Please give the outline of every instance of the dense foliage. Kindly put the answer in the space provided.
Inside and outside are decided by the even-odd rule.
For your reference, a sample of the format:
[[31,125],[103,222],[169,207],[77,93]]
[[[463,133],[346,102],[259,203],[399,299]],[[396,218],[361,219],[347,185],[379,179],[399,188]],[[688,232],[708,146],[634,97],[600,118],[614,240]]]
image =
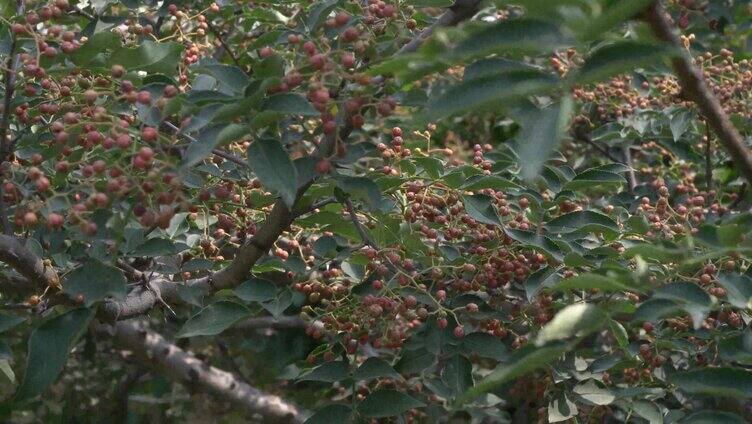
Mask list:
[[752,63],[747,59],[752,6],[746,1],[479,0],[325,0],[272,2],[115,0],[1,0],[0,9],[1,106],[0,123],[0,262],[0,414],[6,422],[344,422],[558,422],[739,423],[752,421],[752,239],[750,138]]

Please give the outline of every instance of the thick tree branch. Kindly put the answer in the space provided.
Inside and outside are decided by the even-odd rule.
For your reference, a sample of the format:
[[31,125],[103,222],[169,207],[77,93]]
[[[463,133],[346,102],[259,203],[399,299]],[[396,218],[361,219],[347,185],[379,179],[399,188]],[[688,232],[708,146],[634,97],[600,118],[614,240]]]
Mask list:
[[29,281],[40,288],[53,287],[60,287],[60,282],[59,277],[51,266],[45,266],[44,261],[36,256],[35,254],[25,247],[19,239],[13,236],[4,235],[0,235],[0,260],[10,266]]
[[[186,283],[190,286],[200,288],[207,294],[223,289],[234,287],[245,281],[254,264],[269,250],[282,233],[288,229],[297,215],[296,211],[291,211],[282,200],[278,200],[274,205],[266,220],[257,231],[255,235],[242,245],[229,265],[207,277],[199,278]],[[178,300],[177,291],[177,283],[164,279],[158,279],[147,286],[134,290],[122,301],[112,301],[105,304],[100,310],[100,317],[108,321],[129,318],[149,312],[161,298],[166,302]],[[439,17],[433,25],[417,36],[418,41],[411,42],[401,48],[399,54],[415,50],[425,38],[431,35],[435,27],[442,26],[451,26],[471,17],[476,13],[481,0],[458,0],[449,10]],[[334,153],[337,143],[348,139],[353,129],[349,124],[346,109],[343,108],[337,119],[340,124],[339,130],[324,136],[312,156],[319,158],[328,158]],[[314,181],[310,181],[298,189],[296,201],[300,199]],[[169,126],[175,130],[175,125],[165,122]]]
[[277,318],[270,316],[260,317],[250,318],[233,325],[232,330],[239,331],[251,331],[265,329],[281,330],[286,329],[304,329],[307,325],[304,320],[296,316],[285,316]]
[[99,325],[98,331],[112,336],[113,341],[117,347],[131,352],[135,358],[143,365],[175,382],[185,385],[188,389],[207,393],[220,400],[229,402],[247,413],[259,415],[263,422],[276,423],[296,423],[302,421],[298,408],[275,395],[268,394],[241,381],[237,376],[204,363],[190,353],[183,350],[168,341],[161,335],[148,329],[144,322],[136,321],[121,321],[113,326]]
[[[720,103],[706,83],[701,70],[695,66],[691,57],[687,51],[673,59],[673,67],[679,79],[680,84],[685,95],[696,103],[701,112],[728,152],[735,165],[748,181],[752,183],[752,157],[740,134],[733,125],[724,111]],[[643,15],[643,19],[647,22],[658,37],[678,49],[682,49],[682,45],[668,16],[657,0]]]

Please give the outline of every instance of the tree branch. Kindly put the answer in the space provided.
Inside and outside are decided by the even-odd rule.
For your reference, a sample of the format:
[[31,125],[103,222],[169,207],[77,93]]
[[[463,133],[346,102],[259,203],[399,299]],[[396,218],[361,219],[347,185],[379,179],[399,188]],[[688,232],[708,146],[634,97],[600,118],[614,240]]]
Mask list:
[[45,266],[44,261],[38,257],[23,245],[19,239],[13,236],[4,235],[0,235],[0,260],[10,266],[29,281],[40,288],[53,287],[60,287],[60,282],[59,277],[51,266]]
[[[736,166],[749,182],[752,182],[752,157],[740,134],[733,125],[724,111],[720,103],[706,83],[702,71],[695,66],[689,53],[685,52],[673,60],[673,67],[677,75],[684,94],[695,102],[705,118],[724,146]],[[657,0],[643,15],[643,19],[650,25],[657,37],[678,49],[682,49],[682,45],[668,16]]]
[[148,329],[144,322],[136,321],[121,321],[113,326],[99,325],[96,331],[112,336],[113,341],[118,348],[130,351],[141,364],[163,375],[172,381],[185,385],[188,389],[205,392],[223,401],[228,401],[245,412],[261,416],[262,422],[279,423],[294,423],[301,422],[302,418],[296,407],[277,396],[266,393],[241,381],[233,374],[211,366],[166,340],[162,335]]
[[[297,215],[294,211],[290,211],[284,202],[280,199],[274,205],[266,220],[252,237],[242,245],[229,265],[209,276],[189,281],[187,285],[201,289],[206,293],[212,293],[219,290],[234,287],[245,281],[254,264],[267,252],[282,233],[288,229]],[[178,300],[176,283],[166,279],[158,279],[147,286],[134,290],[122,301],[107,301],[100,310],[100,317],[108,321],[130,318],[148,312],[161,299],[167,302]],[[451,26],[471,17],[476,13],[481,0],[458,0],[451,8],[437,19],[433,25],[418,35],[418,41],[408,43],[400,49],[399,54],[415,50],[425,38],[431,35],[435,27],[442,26]],[[324,136],[312,156],[319,158],[330,157],[334,152],[337,143],[348,139],[353,129],[350,125],[347,116],[346,108],[342,108],[337,120],[340,124],[339,130]],[[296,202],[302,197],[314,181],[310,181],[298,188]],[[165,121],[170,128],[177,129],[174,125]]]

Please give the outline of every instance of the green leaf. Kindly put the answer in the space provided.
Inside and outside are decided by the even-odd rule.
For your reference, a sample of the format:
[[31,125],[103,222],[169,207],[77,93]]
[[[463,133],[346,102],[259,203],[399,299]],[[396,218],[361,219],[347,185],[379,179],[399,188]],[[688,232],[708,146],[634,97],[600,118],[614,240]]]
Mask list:
[[483,332],[475,332],[466,335],[462,340],[462,344],[461,347],[462,351],[468,355],[476,355],[487,358],[498,360],[505,360],[508,356],[506,347],[500,339],[490,334]]
[[590,41],[597,38],[606,31],[634,17],[638,14],[646,9],[652,2],[652,0],[631,0],[629,1],[617,1],[611,2],[603,8],[603,13],[594,19],[590,19],[587,24],[578,32],[579,38],[584,41]]
[[722,359],[725,361],[733,362],[744,365],[752,365],[752,332],[748,329],[742,333],[722,338],[718,343],[719,351]]
[[98,63],[103,65],[105,57],[108,51],[112,51],[121,47],[121,37],[114,33],[109,31],[104,31],[92,35],[87,42],[70,54],[71,61],[78,66],[82,67],[95,65]]
[[561,291],[568,290],[584,290],[597,289],[604,292],[633,291],[641,291],[640,287],[629,286],[614,278],[592,273],[584,273],[561,281],[552,287],[553,290]]
[[306,21],[307,26],[310,33],[314,34],[318,28],[337,4],[339,0],[327,0],[325,1],[316,2],[310,9],[308,17]]
[[506,383],[528,373],[543,367],[549,364],[557,359],[571,347],[570,344],[562,342],[556,342],[549,345],[543,346],[535,346],[531,343],[516,351],[510,358],[509,362],[499,366],[490,374],[458,398],[456,402],[460,405],[468,402],[476,397],[494,390]]
[[541,346],[553,341],[564,340],[574,337],[578,337],[587,335],[601,328],[606,322],[607,315],[601,309],[594,305],[585,303],[579,303],[567,306],[557,313],[552,320],[545,325],[539,333],[535,341],[536,345]]
[[712,303],[710,296],[701,288],[695,284],[683,282],[678,282],[665,285],[657,289],[653,295],[654,299],[668,299],[674,301],[684,309],[692,318],[695,329],[699,329],[711,309]]
[[355,373],[354,378],[357,380],[370,380],[376,378],[390,378],[399,379],[401,378],[400,374],[395,371],[393,367],[383,360],[375,357],[372,357],[367,359],[359,366]]
[[635,321],[648,322],[653,322],[665,317],[679,315],[683,312],[681,306],[672,300],[666,299],[649,299],[640,305],[634,313],[633,318]]
[[67,312],[45,321],[31,333],[28,343],[28,355],[26,369],[24,374],[23,381],[16,394],[16,400],[20,401],[32,398],[43,393],[46,388],[57,379],[65,364],[70,351],[79,338],[83,334],[94,315],[94,310],[86,308],[79,308]]
[[501,225],[501,222],[493,206],[493,198],[487,195],[481,194],[477,194],[475,195],[463,195],[462,197],[466,212],[475,220],[480,223],[494,225]]
[[473,191],[477,191],[490,188],[497,190],[518,189],[522,187],[519,184],[504,178],[494,175],[481,175],[468,178],[466,182],[460,187],[464,190]]
[[675,385],[680,390],[687,393],[723,397],[734,397],[742,399],[748,399],[752,397],[752,371],[741,368],[723,367],[717,368],[706,368],[674,373],[669,378],[670,382]]
[[506,228],[505,231],[508,236],[522,244],[524,246],[537,248],[543,251],[547,255],[560,261],[563,261],[565,255],[561,248],[548,237],[531,231],[518,230]]
[[3,333],[13,328],[26,321],[27,319],[21,316],[13,315],[2,313],[0,313],[0,333]]
[[538,176],[544,164],[558,146],[566,131],[572,113],[573,103],[570,96],[564,96],[559,102],[540,109],[528,102],[526,107],[517,109],[516,118],[521,127],[517,137],[516,151],[519,157],[520,175],[526,180],[530,181]]
[[570,190],[574,191],[598,187],[601,188],[613,188],[618,187],[627,182],[621,175],[615,173],[593,169],[590,170],[587,170],[577,175],[570,181],[564,184],[561,190]]
[[327,362],[314,368],[309,372],[300,376],[297,381],[315,381],[332,383],[344,380],[349,377],[349,372],[347,363],[340,361],[330,361],[332,362]]
[[463,393],[473,386],[472,365],[468,359],[461,355],[456,354],[449,358],[448,358],[441,376],[442,380],[447,387],[451,389],[454,394],[458,395]]
[[206,129],[200,133],[195,142],[191,142],[186,150],[182,163],[182,167],[190,167],[200,162],[213,153],[212,150],[227,143],[241,139],[248,134],[250,130],[248,126],[237,124],[219,124]]
[[288,115],[313,116],[319,115],[319,112],[314,108],[310,102],[300,95],[292,93],[280,93],[269,97],[263,104],[260,110],[267,112],[268,111]]
[[548,415],[548,422],[552,423],[565,421],[577,415],[578,411],[576,404],[570,400],[564,393],[555,396],[550,402],[547,409]]
[[250,316],[250,311],[244,305],[229,301],[217,301],[204,308],[186,322],[175,337],[180,338],[185,338],[199,336],[210,336],[219,334],[241,319]]
[[347,177],[341,176],[337,178],[337,185],[339,189],[357,199],[364,201],[371,210],[378,210],[381,203],[381,192],[376,184],[372,179],[365,177]]
[[606,215],[594,211],[586,210],[568,213],[557,217],[545,224],[548,229],[555,232],[582,232],[605,233],[615,235],[619,233],[619,226],[614,220]]
[[641,67],[659,64],[674,51],[663,44],[659,44],[631,41],[621,41],[600,48],[591,54],[586,60],[583,66],[577,71],[572,73],[569,79],[570,84],[577,85],[592,83],[605,80],[612,76],[631,71]]
[[623,255],[627,258],[632,258],[639,255],[641,258],[662,263],[671,262],[675,262],[684,258],[685,252],[679,249],[671,248],[653,244],[643,243],[627,248]]
[[120,269],[105,264],[95,259],[89,259],[85,264],[69,273],[63,285],[63,290],[72,297],[76,297],[80,294],[84,296],[84,304],[89,307],[94,303],[103,299],[108,296],[118,299],[124,298],[127,293],[127,282],[125,277]]
[[183,49],[183,44],[174,42],[155,42],[148,40],[144,40],[136,48],[123,47],[113,52],[109,60],[109,65],[120,64],[130,71],[145,71],[151,73],[158,73],[168,75],[172,75],[176,73],[181,57]]
[[744,424],[746,421],[738,415],[728,412],[712,410],[706,410],[693,413],[679,421],[680,424]]
[[297,189],[297,172],[286,151],[278,141],[265,138],[253,142],[248,149],[248,158],[250,166],[263,185],[268,189],[277,192],[282,198],[288,207],[291,209],[295,202]]
[[164,238],[151,238],[138,245],[130,254],[130,256],[142,256],[149,257],[170,255],[176,253],[176,245],[172,240]]
[[323,424],[344,423],[348,423],[352,422],[352,411],[350,407],[342,404],[331,404],[320,409],[305,421],[304,424]]
[[549,52],[570,44],[571,42],[556,25],[542,21],[524,18],[515,20],[501,21],[484,25],[478,29],[471,30],[469,36],[456,45],[449,54],[450,60],[456,62],[465,60],[469,58],[485,56],[492,54],[517,55],[539,54]]
[[454,3],[453,0],[408,0],[407,3],[415,7],[421,7],[440,8],[449,7]]
[[358,405],[358,409],[361,415],[371,418],[388,417],[397,416],[411,409],[425,406],[424,403],[406,394],[393,390],[379,390],[374,392],[369,395]]
[[601,383],[593,379],[588,379],[574,387],[573,392],[591,404],[598,405],[607,405],[613,402],[616,398],[613,392]]
[[262,302],[274,299],[277,295],[277,289],[273,282],[262,279],[253,278],[243,283],[234,290],[234,294],[239,298],[247,302],[255,301],[256,302]]
[[434,121],[447,116],[497,106],[507,105],[513,101],[534,94],[540,94],[556,86],[557,80],[553,77],[537,71],[525,70],[514,70],[499,74],[463,81],[450,87],[445,91],[431,96],[427,102],[425,109],[420,116],[423,120]]
[[747,276],[734,273],[720,273],[717,277],[718,283],[726,290],[726,294],[727,301],[737,308],[744,309],[748,309],[752,308],[752,279]]
[[617,342],[622,349],[626,349],[629,344],[629,336],[626,330],[622,324],[615,320],[609,318],[609,327]]

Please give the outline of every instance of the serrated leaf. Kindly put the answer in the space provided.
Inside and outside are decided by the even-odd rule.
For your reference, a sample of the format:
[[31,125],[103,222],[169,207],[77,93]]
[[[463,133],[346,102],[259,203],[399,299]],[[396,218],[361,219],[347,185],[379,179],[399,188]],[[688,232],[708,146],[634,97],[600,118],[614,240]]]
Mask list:
[[591,273],[585,273],[573,277],[562,280],[551,288],[554,290],[560,291],[567,290],[584,290],[597,289],[604,292],[625,291],[641,291],[640,287],[629,286],[619,281],[614,277],[609,277]]
[[644,66],[650,66],[661,63],[663,59],[669,57],[674,51],[666,45],[633,41],[622,41],[599,48],[591,54],[579,70],[572,73],[569,78],[570,84],[581,85],[605,80],[614,75],[629,72]]
[[669,379],[672,384],[676,385],[679,390],[691,394],[697,394],[722,397],[734,397],[742,399],[748,399],[752,397],[752,372],[742,368],[720,367],[718,368],[710,368],[696,369],[688,371],[678,372],[670,376]]
[[314,368],[309,372],[302,375],[298,379],[298,381],[315,381],[332,383],[344,380],[349,377],[349,371],[347,363],[340,361],[330,361],[332,362],[327,362]]
[[120,64],[130,71],[135,71],[139,70],[151,73],[158,73],[167,75],[171,75],[177,73],[178,65],[183,49],[183,44],[174,42],[154,42],[149,40],[145,40],[136,47],[132,48],[128,47],[123,47],[114,51],[110,57],[108,63],[109,65]]
[[7,331],[12,329],[27,320],[26,318],[21,316],[2,313],[0,313],[0,333],[3,333]]
[[390,364],[383,360],[375,357],[369,358],[360,365],[356,371],[354,377],[357,380],[370,380],[376,378],[393,378],[400,379],[401,377]]
[[537,248],[538,249],[548,256],[556,259],[562,261],[565,255],[557,244],[552,241],[549,237],[529,231],[510,229],[506,228],[505,231],[508,236],[522,244],[524,246]]
[[507,358],[508,354],[506,347],[500,339],[490,334],[483,332],[475,332],[466,335],[463,338],[461,348],[463,352],[469,355],[476,355],[487,358],[498,360],[503,360]]
[[612,235],[618,234],[620,228],[615,221],[606,215],[589,210],[578,211],[565,214],[553,219],[544,225],[553,232],[585,232],[608,233]]
[[350,407],[342,404],[332,404],[324,407],[315,412],[312,416],[307,419],[303,424],[323,424],[344,423],[348,423],[352,422],[352,411]]
[[680,424],[744,424],[746,421],[738,415],[728,412],[713,410],[706,410],[692,413],[679,421]]
[[563,185],[562,190],[570,190],[575,191],[583,189],[598,188],[617,187],[627,182],[621,175],[615,173],[594,169],[584,171],[568,182]]
[[178,338],[183,338],[199,336],[210,336],[219,334],[241,319],[250,316],[250,311],[244,305],[229,301],[217,301],[204,308],[186,322],[176,336]]
[[718,282],[726,291],[726,297],[727,301],[737,308],[746,309],[752,308],[752,279],[747,276],[733,273],[720,273],[717,278]]
[[558,102],[541,109],[529,103],[525,103],[527,107],[517,108],[514,114],[521,128],[516,138],[516,150],[519,157],[520,173],[523,179],[530,181],[538,176],[545,162],[549,159],[564,135],[571,116],[573,105],[571,97],[565,96]]
[[89,259],[85,264],[69,273],[63,285],[63,290],[72,297],[76,297],[80,294],[84,296],[84,304],[88,306],[109,296],[118,299],[124,298],[127,293],[127,282],[125,277],[120,269],[105,264],[95,259]]
[[558,312],[551,321],[544,326],[539,333],[535,341],[536,345],[541,346],[553,341],[564,340],[589,334],[601,328],[606,322],[606,315],[601,309],[594,305],[585,303],[579,303],[567,306]]
[[612,391],[593,379],[588,379],[574,387],[573,392],[591,404],[598,405],[607,405],[613,402],[617,398]]
[[319,115],[319,113],[308,100],[298,94],[290,93],[280,93],[272,96],[265,100],[260,110],[267,112],[275,112],[286,115],[315,116]]
[[547,409],[548,415],[548,422],[553,423],[565,421],[577,415],[578,411],[576,404],[570,400],[566,395],[562,393],[554,397],[550,402]]
[[358,405],[358,409],[361,415],[371,418],[390,417],[399,415],[411,409],[425,406],[424,403],[404,393],[388,389],[386,390],[378,390],[370,394]]
[[423,120],[434,121],[447,116],[470,111],[476,111],[495,106],[502,106],[516,99],[520,99],[533,94],[541,94],[553,88],[556,84],[556,79],[550,76],[536,71],[516,70],[499,74],[463,81],[450,87],[444,92],[431,96],[426,103],[425,109],[420,116]]
[[560,342],[556,342],[549,345],[539,347],[533,344],[529,344],[518,350],[510,357],[509,361],[499,366],[491,373],[457,399],[457,403],[461,405],[485,393],[492,391],[506,383],[518,377],[550,364],[572,347],[568,343]]
[[364,177],[337,177],[337,186],[344,192],[357,199],[364,201],[371,210],[378,210],[381,202],[381,192],[376,184],[372,179]]
[[276,192],[281,196],[288,208],[292,208],[296,200],[297,186],[297,172],[286,151],[278,141],[265,138],[252,142],[248,149],[248,160],[252,169],[263,185],[268,189]]
[[469,35],[455,46],[449,54],[450,60],[457,61],[465,60],[469,58],[485,56],[502,52],[505,56],[514,55],[537,54],[551,52],[565,45],[569,45],[571,41],[562,33],[558,26],[544,21],[523,18],[505,21],[499,21],[471,30]]
[[252,278],[234,289],[234,294],[239,298],[247,302],[255,301],[256,302],[262,302],[274,299],[277,295],[277,287],[270,281],[262,279]]
[[19,401],[29,399],[43,393],[46,388],[55,381],[65,365],[70,351],[87,327],[94,314],[93,309],[80,308],[72,310],[48,320],[32,331],[28,343],[28,355],[26,369],[21,385],[17,391],[15,400]]
[[695,284],[683,282],[678,282],[665,285],[657,289],[652,296],[655,299],[666,299],[674,301],[684,309],[692,318],[695,329],[699,329],[711,309],[712,303],[710,296],[701,288]]
[[585,26],[578,30],[579,38],[584,41],[589,41],[595,39],[606,31],[634,17],[641,12],[645,10],[652,2],[652,0],[631,0],[629,1],[619,1],[611,2],[604,8],[602,13],[594,19],[590,19]]
[[468,359],[461,355],[456,354],[448,358],[443,370],[441,377],[444,384],[456,395],[463,393],[473,386],[472,365]]
[[231,142],[239,140],[248,134],[250,129],[247,125],[233,124],[219,124],[211,127],[201,132],[195,142],[191,142],[186,150],[182,163],[182,167],[190,167],[200,162],[210,155],[213,149]]
[[475,195],[463,195],[462,198],[467,214],[481,224],[501,225],[501,222],[493,206],[493,200],[490,196],[482,194],[477,194]]

